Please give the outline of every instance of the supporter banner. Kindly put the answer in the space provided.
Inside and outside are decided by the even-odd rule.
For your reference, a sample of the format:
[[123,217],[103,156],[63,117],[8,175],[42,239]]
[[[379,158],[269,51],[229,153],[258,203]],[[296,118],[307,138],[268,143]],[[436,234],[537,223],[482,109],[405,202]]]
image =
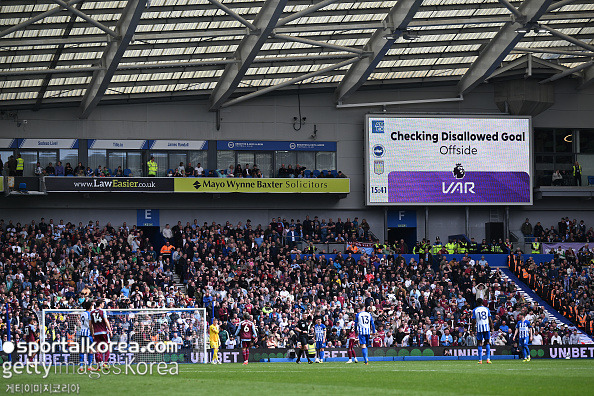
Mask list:
[[139,150],[148,148],[148,140],[131,140],[127,139],[113,140],[103,140],[89,139],[87,144],[89,149],[122,150]]
[[[483,257],[487,261],[488,265],[492,268],[507,268],[508,254],[490,254],[474,253],[468,256],[476,262],[478,263]],[[529,258],[532,258],[538,264],[545,262],[550,262],[555,256],[548,254],[523,254],[521,259],[525,261]],[[465,256],[461,254],[447,254],[442,256],[449,260],[453,259],[460,260]]]
[[208,150],[208,142],[204,140],[164,140],[148,140],[148,148],[151,150]]
[[53,139],[41,138],[39,139],[18,139],[18,148],[23,149],[78,149],[78,139]]
[[174,178],[175,182],[175,192],[212,193],[350,193],[350,180],[345,178],[329,179],[294,179],[272,178],[260,178],[256,179],[244,178],[237,179],[231,178]]
[[[316,252],[315,254],[318,258],[324,256],[328,260],[330,259],[335,260],[337,254]],[[403,254],[402,257],[408,263],[411,258],[418,261],[420,255],[408,254]],[[363,254],[355,253],[351,254],[354,259],[358,261]],[[301,254],[300,257],[305,260],[311,256],[311,254]],[[342,254],[343,259],[349,256],[347,252]],[[295,254],[291,254],[291,260],[295,259],[297,255]],[[386,255],[378,255],[379,258],[386,257]]]
[[493,204],[532,204],[531,171],[531,119],[527,117],[447,116],[382,115],[366,116],[366,166],[367,190],[366,201],[368,205]]
[[355,242],[351,244],[357,247],[361,250],[368,254],[372,254],[374,251],[373,247],[373,243],[365,242]]
[[239,150],[274,151],[336,151],[337,146],[336,142],[308,142],[286,141],[217,141],[217,150]]
[[[405,347],[379,348],[373,347],[369,348],[369,357],[394,357],[421,356],[425,357],[442,356],[474,357],[478,356],[478,347],[453,347]],[[575,345],[573,346],[530,346],[531,358],[572,359],[594,359],[594,345]],[[137,355],[134,362],[145,361],[158,361],[184,363],[199,363],[203,361],[203,353],[192,349],[182,348],[173,354],[168,352],[152,356],[145,355],[141,361]],[[252,348],[250,352],[250,362],[258,362],[263,359],[289,358],[294,356],[294,349],[282,348]],[[79,355],[58,352],[45,355],[44,364],[51,364],[78,363]],[[219,349],[219,356],[223,363],[238,363],[243,362],[242,349]],[[492,345],[491,352],[494,356],[502,356],[517,355],[517,351],[508,346],[500,346]],[[110,356],[109,364],[125,364],[126,359],[130,360],[136,356],[132,354],[113,352]],[[326,358],[348,358],[347,348],[327,348],[325,354]],[[26,362],[26,356],[13,353],[13,361]],[[362,357],[360,348],[355,348],[358,357]],[[0,360],[5,360],[8,356],[0,354]]]
[[[507,268],[507,262],[508,254],[482,254],[470,254],[469,256],[478,263],[483,258],[485,259],[491,268],[500,268],[502,267]],[[550,262],[555,256],[548,254],[522,254],[523,260],[527,260],[531,256],[536,263]],[[407,263],[410,262],[411,258],[417,261],[419,260],[419,255],[409,254],[403,254],[402,256]],[[449,255],[443,255],[448,261],[453,259],[460,260],[465,256],[461,254],[455,254]],[[323,255],[326,259],[335,259],[336,254],[316,252],[316,256],[319,257]],[[365,252],[369,254],[373,254],[373,249],[370,247],[360,247],[361,250],[365,249]],[[310,254],[302,254],[299,256],[303,259],[309,258]],[[355,260],[359,260],[361,254],[352,254]],[[291,254],[291,259],[295,259],[297,254]],[[349,255],[346,253],[342,253],[343,258],[345,258]],[[357,243],[357,247],[359,244],[368,245],[372,244]],[[377,255],[382,257],[387,255]],[[372,253],[368,253],[368,248],[369,250]]]
[[44,177],[45,186],[47,192],[150,192],[154,193],[161,192],[173,192],[174,188],[174,184],[172,178],[139,178],[117,177],[93,178],[95,177]]
[[[586,243],[544,243],[542,244],[543,248],[543,252],[547,253],[551,253],[551,249],[556,251],[559,247],[565,251],[569,249],[570,248],[576,252],[580,249],[586,245]],[[590,247],[589,245],[590,250],[594,246]]]

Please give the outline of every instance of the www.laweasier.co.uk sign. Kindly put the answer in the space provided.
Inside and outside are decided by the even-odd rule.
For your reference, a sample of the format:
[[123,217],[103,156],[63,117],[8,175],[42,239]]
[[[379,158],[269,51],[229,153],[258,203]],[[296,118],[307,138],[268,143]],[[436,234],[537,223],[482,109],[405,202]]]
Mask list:
[[44,177],[45,186],[46,192],[173,192],[173,182],[172,178],[143,178],[121,177]]
[[335,179],[287,179],[273,178],[251,179],[209,178],[138,178],[116,177],[44,177],[45,188],[48,193],[57,192],[136,192],[159,193],[167,192],[182,193],[350,193],[350,180],[345,178]]

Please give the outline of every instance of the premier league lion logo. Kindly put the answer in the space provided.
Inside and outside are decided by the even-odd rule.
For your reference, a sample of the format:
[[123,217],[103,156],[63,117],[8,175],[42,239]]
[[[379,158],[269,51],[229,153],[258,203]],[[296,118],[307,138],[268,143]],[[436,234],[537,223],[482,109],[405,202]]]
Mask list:
[[461,163],[457,163],[455,167],[452,172],[453,172],[454,177],[457,179],[463,179],[465,175],[465,171]]

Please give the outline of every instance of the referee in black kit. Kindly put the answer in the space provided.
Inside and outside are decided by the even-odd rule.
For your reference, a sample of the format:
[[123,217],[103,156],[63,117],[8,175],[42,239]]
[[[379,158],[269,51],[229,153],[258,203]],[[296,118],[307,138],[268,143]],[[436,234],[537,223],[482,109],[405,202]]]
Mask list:
[[311,329],[312,316],[307,316],[307,318],[303,318],[299,320],[295,329],[297,336],[297,340],[300,345],[297,354],[297,358],[296,363],[299,364],[301,363],[301,358],[302,354],[305,354],[309,364],[313,363],[309,356],[308,351],[309,334]]

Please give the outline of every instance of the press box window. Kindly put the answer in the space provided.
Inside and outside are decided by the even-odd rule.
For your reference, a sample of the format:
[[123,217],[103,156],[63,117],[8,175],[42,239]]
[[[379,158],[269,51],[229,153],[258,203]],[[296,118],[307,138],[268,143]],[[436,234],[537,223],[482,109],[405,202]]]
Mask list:
[[199,162],[203,168],[206,168],[207,152],[205,151],[198,151],[194,150],[192,151],[182,151],[160,152],[156,151],[150,153],[149,158],[153,155],[158,168],[157,173],[157,177],[165,177],[170,169],[174,172],[179,166],[181,162],[185,168],[189,161],[194,169]]
[[142,176],[142,151],[104,150],[89,150],[88,154],[89,162],[88,166],[95,172],[100,165],[103,168],[107,167],[112,175],[116,173],[118,166],[122,166],[122,172],[129,168],[131,172],[131,176],[138,177]]
[[62,166],[66,167],[66,163],[70,163],[73,168],[77,166],[78,156],[78,150],[74,149],[61,149],[57,150],[24,150],[20,151],[21,156],[24,161],[24,165],[23,176],[35,176],[35,170],[38,161],[43,169],[47,168],[50,162],[55,169],[58,161],[62,161]]

